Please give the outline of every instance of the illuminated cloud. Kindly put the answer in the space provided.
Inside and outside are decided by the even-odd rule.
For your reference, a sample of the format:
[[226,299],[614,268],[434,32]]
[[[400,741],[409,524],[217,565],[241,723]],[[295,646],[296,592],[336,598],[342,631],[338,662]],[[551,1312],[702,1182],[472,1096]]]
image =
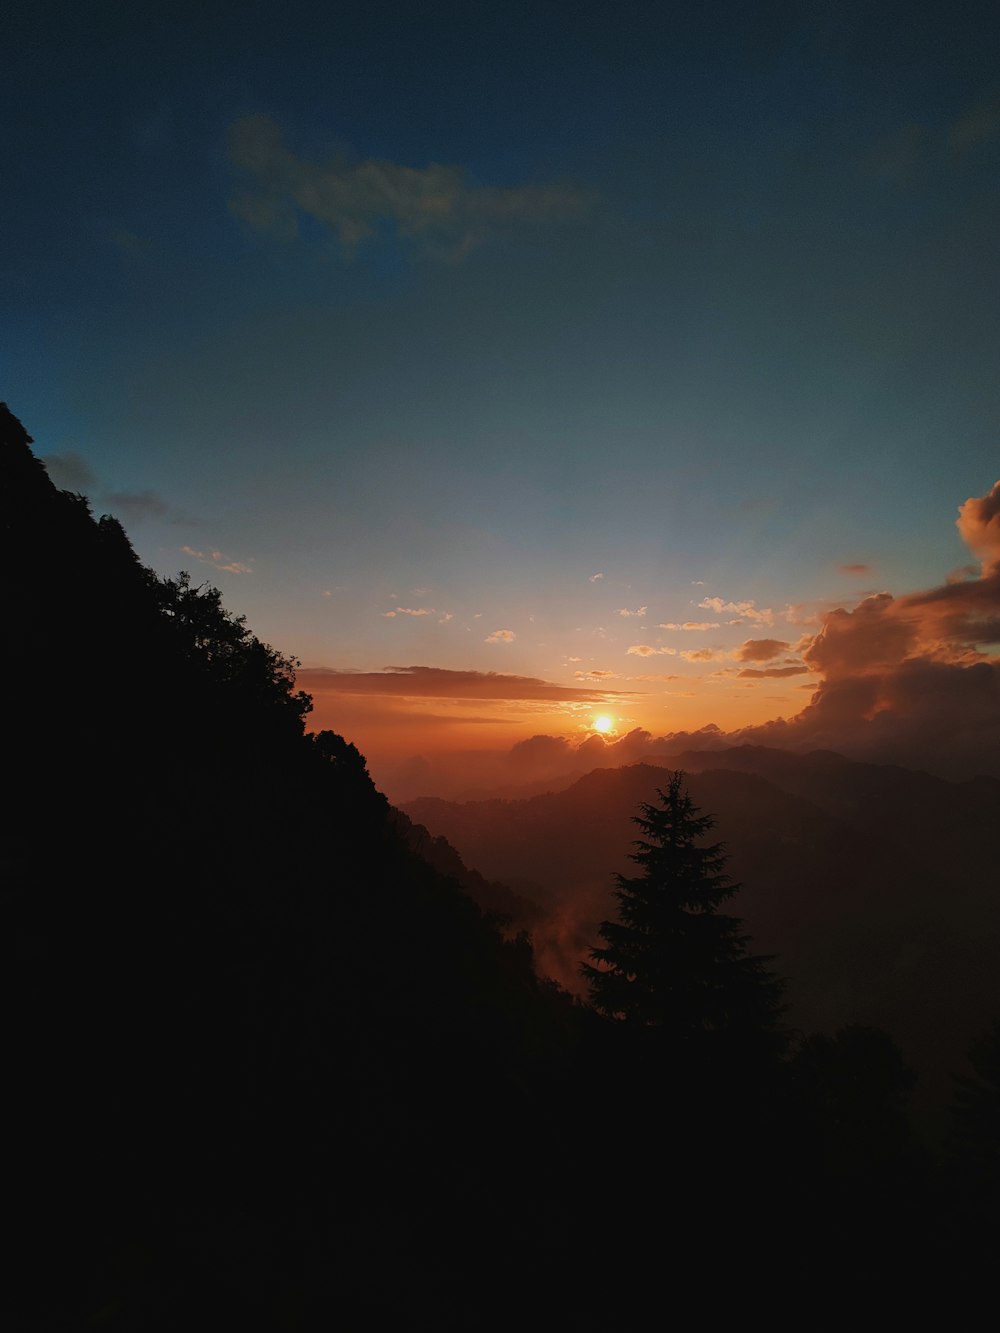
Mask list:
[[682,623],[670,622],[661,624],[658,628],[674,631],[706,631],[712,629],[720,628],[719,622],[700,622],[688,621]]
[[574,677],[578,679],[593,681],[595,682],[610,679],[619,679],[621,674],[610,670],[594,670],[590,671],[578,670],[574,672]]
[[896,597],[883,592],[865,598],[852,610],[837,608],[823,614],[819,632],[799,645],[806,665],[822,675],[809,704],[797,715],[731,734],[731,741],[800,748],[831,748],[858,757],[919,766],[958,777],[990,772],[1000,777],[1000,660],[983,650],[1000,642],[1000,483],[983,496],[970,498],[960,508],[957,524],[962,537],[981,560],[982,576]]
[[426,617],[436,614],[432,608],[410,608],[398,606],[395,609],[382,613],[384,618],[394,618],[401,615],[411,617]]
[[628,647],[627,654],[646,657],[658,654],[663,654],[672,656],[677,655],[677,650],[670,647],[656,647],[645,644],[636,644]]
[[484,641],[491,644],[508,643],[513,642],[516,636],[514,632],[508,629],[497,629],[487,636]]
[[597,572],[589,577],[589,581],[592,583],[602,580],[604,577],[604,572]]
[[427,666],[387,667],[381,672],[359,672],[325,668],[302,668],[296,672],[296,685],[310,692],[333,692],[349,694],[396,696],[448,699],[534,700],[553,702],[604,703],[626,696],[617,691],[595,690],[555,684],[536,678],[491,672],[453,670]]
[[647,606],[642,606],[633,610],[623,608],[618,610],[618,615],[622,617],[641,617],[646,615],[647,611]]
[[736,650],[734,655],[737,661],[752,662],[766,662],[778,657],[780,653],[789,651],[793,647],[790,643],[773,639],[764,639],[756,640],[748,639]]
[[189,546],[180,547],[182,553],[188,555],[202,563],[208,564],[220,571],[235,574],[247,574],[253,572],[251,565],[231,559],[218,550],[213,550],[206,552],[199,551]]
[[698,603],[699,608],[711,610],[718,614],[726,613],[763,624],[773,625],[775,614],[771,608],[757,608],[754,600],[747,600],[738,602],[725,600],[719,597],[711,597],[704,599]]
[[737,678],[781,678],[808,673],[809,668],[803,664],[797,665],[759,669],[753,668],[743,668],[736,673]]
[[967,564],[957,568],[949,573],[946,577],[946,582],[950,583],[963,582],[970,578],[974,578],[979,576],[981,569],[979,564]]
[[374,235],[380,223],[391,221],[400,235],[434,241],[453,257],[464,254],[490,234],[513,225],[541,224],[578,215],[590,202],[584,193],[569,185],[495,187],[474,185],[461,167],[437,164],[416,168],[379,159],[354,160],[343,154],[316,161],[298,155],[286,145],[278,125],[266,115],[248,115],[232,124],[228,145],[232,161],[254,184],[231,202],[232,211],[251,227],[289,238],[298,235],[298,214],[327,225],[348,248]]
[[956,524],[963,539],[973,553],[981,559],[984,577],[1000,571],[1000,482],[999,480],[985,496],[970,498],[961,506]]
[[706,662],[724,659],[728,654],[723,651],[710,649],[705,649],[685,650],[681,651],[680,656],[682,659],[690,662]]
[[856,576],[868,576],[872,574],[872,569],[870,565],[862,563],[849,563],[838,566],[840,572],[847,575]]

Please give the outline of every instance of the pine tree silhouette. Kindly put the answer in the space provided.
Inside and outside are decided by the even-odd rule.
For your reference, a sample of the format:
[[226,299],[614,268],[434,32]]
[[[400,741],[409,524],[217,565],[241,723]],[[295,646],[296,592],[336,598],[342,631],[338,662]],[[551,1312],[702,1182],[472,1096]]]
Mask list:
[[767,1038],[768,1044],[781,1045],[776,1023],[781,1010],[782,983],[767,970],[767,959],[749,954],[741,920],[718,910],[740,888],[725,873],[727,859],[723,843],[702,845],[701,839],[715,826],[713,816],[700,814],[687,790],[683,773],[673,773],[658,805],[643,804],[634,819],[643,833],[631,858],[642,868],[641,876],[617,876],[618,921],[605,921],[599,930],[605,945],[591,950],[592,963],[583,965],[594,1008],[610,1018],[661,1031],[664,1037],[687,1043],[707,1038]]

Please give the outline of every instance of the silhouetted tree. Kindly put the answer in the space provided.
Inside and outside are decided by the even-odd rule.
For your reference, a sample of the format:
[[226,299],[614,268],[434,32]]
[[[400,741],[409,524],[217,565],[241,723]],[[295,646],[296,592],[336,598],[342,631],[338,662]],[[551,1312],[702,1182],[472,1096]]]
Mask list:
[[634,820],[644,834],[631,858],[642,868],[641,876],[617,876],[618,921],[605,921],[599,931],[606,944],[590,951],[594,964],[583,964],[593,1006],[608,1017],[649,1028],[682,1042],[705,1037],[766,1036],[777,1046],[782,985],[766,968],[766,959],[750,955],[741,921],[718,910],[738,889],[725,872],[726,856],[722,843],[702,845],[702,840],[715,824],[712,816],[700,814],[688,793],[682,772],[672,776],[657,805],[643,804]]
[[996,1020],[987,1033],[973,1044],[969,1052],[971,1072],[957,1076],[955,1102],[953,1109],[955,1137],[965,1155],[976,1162],[979,1173],[989,1180],[994,1189],[1000,1186],[1000,1020]]

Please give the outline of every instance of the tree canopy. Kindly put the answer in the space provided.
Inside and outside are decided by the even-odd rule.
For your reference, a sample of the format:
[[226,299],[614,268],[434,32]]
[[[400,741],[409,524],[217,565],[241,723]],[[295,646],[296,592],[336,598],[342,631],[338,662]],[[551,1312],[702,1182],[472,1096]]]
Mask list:
[[719,909],[739,888],[726,873],[727,858],[723,844],[702,842],[715,824],[712,816],[699,813],[688,791],[683,773],[673,773],[665,790],[658,790],[659,804],[643,804],[634,819],[642,834],[631,857],[643,871],[638,876],[617,876],[618,921],[605,921],[599,930],[605,944],[591,950],[592,963],[582,965],[594,1007],[609,1018],[655,1029],[682,1042],[708,1035],[774,1032],[781,1009],[781,983],[766,970],[767,960],[751,955],[741,921]]

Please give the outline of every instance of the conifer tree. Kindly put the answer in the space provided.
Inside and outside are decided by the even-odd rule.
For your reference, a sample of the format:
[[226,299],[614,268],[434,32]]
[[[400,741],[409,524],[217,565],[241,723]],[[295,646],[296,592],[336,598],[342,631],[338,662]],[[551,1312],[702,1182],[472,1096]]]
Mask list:
[[605,945],[591,950],[592,963],[583,965],[594,1007],[609,1018],[660,1031],[664,1037],[685,1043],[715,1038],[764,1040],[774,1048],[781,1045],[776,1023],[781,1010],[782,984],[766,968],[767,959],[749,954],[742,921],[719,910],[738,889],[725,872],[727,857],[722,843],[702,844],[715,819],[697,811],[681,773],[672,774],[665,790],[658,790],[659,804],[643,804],[634,820],[644,834],[631,857],[642,869],[640,876],[617,876],[618,921],[605,921],[599,930]]

